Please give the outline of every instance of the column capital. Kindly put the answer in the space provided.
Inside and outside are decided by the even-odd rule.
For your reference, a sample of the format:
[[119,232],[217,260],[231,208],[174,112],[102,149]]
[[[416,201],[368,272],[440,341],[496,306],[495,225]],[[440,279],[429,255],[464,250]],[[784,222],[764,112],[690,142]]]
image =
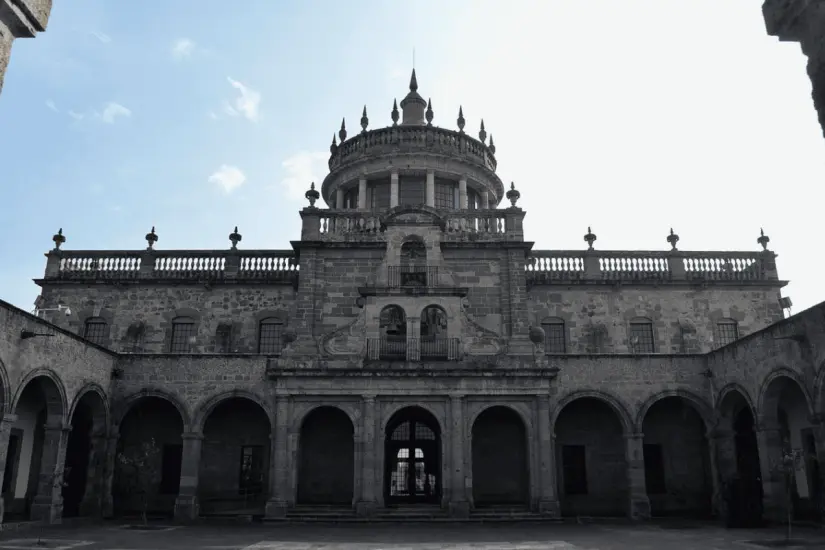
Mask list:
[[181,435],[182,440],[186,441],[187,440],[202,440],[204,435],[200,432],[186,432]]
[[376,394],[363,394],[362,396],[362,400],[366,403],[374,403],[375,400],[377,396]]
[[52,423],[47,421],[44,425],[44,430],[48,432],[49,431],[62,431],[67,433],[71,431],[72,427],[69,423],[61,420],[61,421],[56,423]]
[[631,433],[627,433],[623,434],[625,440],[629,442],[632,441],[643,440],[644,436],[643,432],[633,432]]
[[466,396],[466,394],[460,393],[449,393],[449,398],[453,401],[459,400],[457,401],[463,400]]
[[736,433],[734,429],[726,428],[715,427],[707,430],[706,437],[713,439],[718,439],[734,437]]

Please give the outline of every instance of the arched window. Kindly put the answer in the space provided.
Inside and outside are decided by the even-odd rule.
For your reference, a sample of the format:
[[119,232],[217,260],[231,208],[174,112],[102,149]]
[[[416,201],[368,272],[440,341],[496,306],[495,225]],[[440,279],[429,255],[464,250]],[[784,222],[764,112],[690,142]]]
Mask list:
[[402,359],[406,358],[406,351],[407,329],[405,311],[398,306],[391,305],[383,308],[380,314],[379,323],[380,336],[379,343],[379,358],[384,359]]
[[730,319],[722,319],[716,323],[715,340],[717,347],[725,346],[735,341],[739,338],[739,330],[737,321]]
[[399,278],[399,284],[402,286],[427,286],[427,268],[426,264],[427,260],[426,246],[421,238],[414,238],[403,243],[401,247]]
[[170,353],[190,353],[195,340],[195,320],[190,317],[185,317],[181,316],[173,319],[172,324],[172,332],[170,342]]
[[108,324],[103,318],[97,317],[91,317],[86,320],[84,330],[84,338],[98,345],[104,345],[108,339]]
[[444,359],[448,357],[449,350],[448,329],[448,319],[446,313],[441,307],[432,305],[427,307],[422,311],[420,321],[420,354],[421,358],[435,359]]
[[258,352],[262,354],[276,355],[280,354],[282,347],[283,322],[279,318],[271,317],[260,320],[259,329]]
[[655,349],[654,344],[654,340],[653,325],[651,320],[646,318],[635,318],[630,322],[629,333],[630,349],[632,353],[654,353]]
[[550,317],[542,320],[541,326],[544,331],[545,354],[562,354],[566,353],[566,338],[565,323],[563,319],[554,317]]

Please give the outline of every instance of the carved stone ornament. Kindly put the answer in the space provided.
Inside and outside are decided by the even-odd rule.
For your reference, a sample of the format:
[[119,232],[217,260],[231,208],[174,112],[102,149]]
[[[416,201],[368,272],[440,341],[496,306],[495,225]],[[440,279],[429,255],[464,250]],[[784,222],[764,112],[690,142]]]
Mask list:
[[319,344],[319,351],[322,355],[331,356],[347,356],[356,355],[363,356],[366,352],[366,309],[361,309],[357,317],[353,320],[343,326],[328,333],[321,337]]

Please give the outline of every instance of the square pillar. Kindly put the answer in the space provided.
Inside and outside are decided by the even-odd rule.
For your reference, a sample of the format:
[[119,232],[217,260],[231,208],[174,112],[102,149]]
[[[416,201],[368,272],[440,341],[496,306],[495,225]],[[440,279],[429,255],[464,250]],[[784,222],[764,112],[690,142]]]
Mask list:
[[182,438],[183,443],[181,468],[180,487],[174,509],[175,520],[193,520],[199,518],[199,505],[197,497],[199,469],[203,436],[199,433],[183,433]]
[[[817,501],[818,510],[823,511],[820,513],[825,513],[825,415],[817,415],[813,420],[814,427],[813,431],[815,440],[815,456],[811,457],[811,462],[815,461],[818,466],[819,474],[819,478],[814,480],[815,488],[813,496]],[[821,521],[825,520],[821,516]]]
[[107,445],[105,457],[105,467],[101,487],[101,513],[103,518],[110,518],[114,516],[113,489],[113,482],[116,465],[119,434],[114,428],[109,434],[107,440]]
[[367,179],[363,177],[359,179],[358,196],[358,210],[366,210],[367,206]]
[[644,520],[650,518],[650,505],[646,490],[643,448],[643,434],[638,432],[625,435],[628,491],[629,500],[628,516],[633,520]]
[[62,490],[65,479],[65,457],[68,435],[71,428],[61,422],[59,423],[47,423],[44,429],[44,439],[41,457],[41,463],[36,492],[31,508],[31,520],[36,521],[44,521],[48,523],[60,523],[62,518]]
[[764,518],[772,522],[782,523],[786,521],[787,514],[786,507],[785,482],[783,478],[783,474],[775,470],[776,466],[782,459],[782,437],[778,426],[760,426],[756,430],[757,443],[759,452],[763,492],[763,510]]
[[735,443],[735,431],[728,429],[715,429],[708,434],[708,441],[712,466],[715,473],[713,500],[714,511],[725,518],[728,513],[727,504],[722,490],[726,483],[730,483],[736,476],[738,472]]
[[[4,477],[6,463],[8,458],[8,445],[11,430],[16,422],[18,417],[12,414],[4,414],[0,420],[0,486],[2,486]],[[4,515],[4,499],[0,496],[0,524],[2,524]]]
[[340,187],[336,190],[335,199],[335,204],[336,209],[340,210],[344,208],[344,190]]
[[466,177],[461,177],[459,181],[459,209],[464,210],[468,208],[467,183]]
[[465,447],[464,395],[450,395],[449,423],[451,452],[451,463],[449,483],[450,492],[449,508],[450,516],[458,518],[469,518],[470,505],[466,492],[466,475],[464,451]]
[[107,471],[107,459],[108,437],[106,433],[92,433],[84,494],[80,506],[80,515],[88,517],[102,517],[103,509],[103,492]]
[[377,507],[376,489],[377,469],[377,460],[374,453],[375,443],[375,431],[376,403],[374,395],[364,395],[361,405],[361,436],[359,446],[359,452],[361,456],[360,469],[361,485],[360,498],[356,505],[357,516],[368,517],[374,514]]
[[435,178],[434,171],[428,170],[426,174],[426,205],[431,207],[435,207]]
[[538,505],[540,513],[552,517],[560,517],[560,507],[556,492],[555,465],[555,438],[550,425],[550,398],[549,394],[538,395],[538,415],[536,440],[539,446],[539,500]]
[[288,489],[290,481],[288,458],[289,447],[288,443],[289,413],[288,397],[278,395],[277,400],[275,418],[273,423],[274,429],[270,437],[271,444],[269,480],[269,497],[265,509],[265,517],[270,518],[281,518],[285,517],[288,505]]
[[392,171],[390,178],[390,207],[392,208],[398,206],[399,202],[399,175],[398,171]]

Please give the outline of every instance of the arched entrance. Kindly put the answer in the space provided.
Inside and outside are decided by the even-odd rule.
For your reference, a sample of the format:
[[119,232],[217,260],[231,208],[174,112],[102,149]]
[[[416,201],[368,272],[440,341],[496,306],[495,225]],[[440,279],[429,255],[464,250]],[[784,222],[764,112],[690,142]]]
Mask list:
[[327,504],[352,505],[354,493],[354,427],[348,415],[336,407],[324,406],[315,409],[306,416],[301,426],[298,463],[297,504]]
[[63,517],[73,517],[84,515],[98,515],[101,510],[101,497],[100,486],[106,446],[106,409],[101,395],[95,391],[86,391],[77,402],[72,413],[71,422],[71,429],[67,443],[65,460],[66,484],[63,488]]
[[270,423],[266,411],[257,403],[245,397],[232,397],[219,402],[208,414],[204,422],[198,481],[198,496],[201,512],[206,514],[231,512],[249,514],[263,514],[267,495],[270,454]]
[[407,407],[395,413],[386,427],[385,440],[385,467],[384,490],[385,504],[390,505],[409,503],[438,503],[441,495],[441,441],[439,424],[432,414],[420,407]]
[[113,504],[115,513],[119,515],[136,515],[142,513],[145,501],[148,514],[172,516],[180,485],[183,443],[182,436],[184,423],[178,408],[165,398],[154,396],[144,396],[134,402],[120,423],[118,449],[113,486]]
[[706,438],[706,427],[703,419],[689,400],[676,396],[667,396],[658,400],[649,407],[642,422],[645,481],[652,516],[682,516],[708,518],[712,516],[712,484],[709,449]]
[[578,516],[623,517],[627,515],[629,498],[628,493],[626,451],[623,424],[616,410],[604,400],[594,397],[580,397],[565,405],[558,415],[555,423],[557,479],[562,516]]
[[750,403],[740,391],[734,389],[726,393],[719,403],[720,428],[717,438],[717,464],[720,487],[726,500],[728,521],[731,526],[756,526],[760,524],[763,516],[763,491],[760,466],[760,458],[755,429],[755,421]]
[[10,433],[6,470],[9,492],[12,496],[12,500],[6,500],[6,521],[17,519],[43,519],[49,517],[51,508],[59,498],[58,479],[65,474],[57,465],[61,440],[65,406],[63,394],[54,379],[44,375],[35,377],[26,384],[21,393],[14,410],[17,419]]
[[472,464],[473,496],[474,506],[479,506],[503,504],[529,504],[529,468],[527,434],[522,418],[512,408],[501,406],[494,406],[483,411],[476,419],[472,428]]

